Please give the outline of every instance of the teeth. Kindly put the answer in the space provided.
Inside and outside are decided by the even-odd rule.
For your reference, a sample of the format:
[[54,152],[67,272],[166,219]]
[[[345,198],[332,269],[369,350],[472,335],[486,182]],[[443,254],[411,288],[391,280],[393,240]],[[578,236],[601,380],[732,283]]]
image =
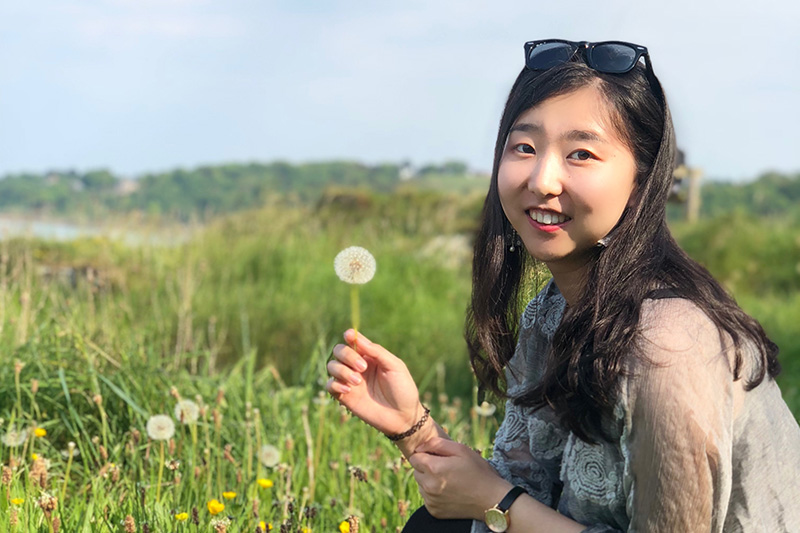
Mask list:
[[566,221],[568,218],[566,215],[553,213],[545,213],[538,211],[530,210],[529,215],[532,219],[541,224],[547,225],[556,224],[560,224]]

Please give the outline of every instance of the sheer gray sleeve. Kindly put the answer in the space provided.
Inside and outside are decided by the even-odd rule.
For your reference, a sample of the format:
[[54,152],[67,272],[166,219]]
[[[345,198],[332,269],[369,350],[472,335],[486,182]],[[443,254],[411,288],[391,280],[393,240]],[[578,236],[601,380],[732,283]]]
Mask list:
[[643,307],[641,352],[650,362],[632,360],[630,374],[623,389],[626,415],[622,444],[628,488],[627,508],[630,519],[629,531],[666,532],[722,532],[732,486],[732,452],[734,411],[743,393],[740,381],[734,382],[729,358],[730,354],[715,325],[691,302],[678,299],[651,301]]

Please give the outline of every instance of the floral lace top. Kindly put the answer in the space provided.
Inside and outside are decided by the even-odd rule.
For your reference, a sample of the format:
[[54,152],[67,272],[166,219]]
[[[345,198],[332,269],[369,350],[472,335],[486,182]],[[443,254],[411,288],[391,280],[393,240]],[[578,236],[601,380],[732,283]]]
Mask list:
[[[754,531],[767,532],[800,531],[800,428],[782,398],[776,382],[768,377],[752,391],[744,391],[743,380],[733,381],[731,363],[732,352],[705,314],[687,300],[673,298],[645,301],[642,310],[643,351],[653,365],[631,358],[628,365],[631,374],[621,381],[619,398],[609,425],[615,439],[590,446],[561,427],[552,410],[544,408],[535,411],[507,402],[505,418],[496,436],[491,464],[503,478],[526,489],[529,495],[587,527],[583,533],[630,532]],[[549,346],[566,304],[552,281],[527,307],[523,314],[517,350],[506,372],[511,397],[540,379]],[[473,522],[472,533],[489,532],[483,522]]]

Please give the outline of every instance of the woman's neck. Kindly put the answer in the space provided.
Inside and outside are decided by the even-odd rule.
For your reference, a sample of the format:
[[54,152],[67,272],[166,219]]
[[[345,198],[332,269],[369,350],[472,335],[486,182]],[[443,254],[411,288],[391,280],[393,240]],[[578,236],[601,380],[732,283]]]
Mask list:
[[547,266],[550,268],[553,280],[566,302],[567,306],[574,306],[580,298],[584,290],[586,282],[586,274],[588,270],[588,264],[584,264],[577,268],[571,269],[560,269]]

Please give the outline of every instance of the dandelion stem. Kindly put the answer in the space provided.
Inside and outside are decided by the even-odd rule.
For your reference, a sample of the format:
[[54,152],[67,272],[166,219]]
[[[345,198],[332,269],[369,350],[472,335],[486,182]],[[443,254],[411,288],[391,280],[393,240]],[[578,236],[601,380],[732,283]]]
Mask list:
[[160,501],[161,484],[165,460],[164,447],[164,441],[161,439],[160,443],[159,466],[157,484],[156,502]]
[[[323,400],[319,405],[319,411],[318,426],[315,447],[316,454],[315,452],[313,467],[315,472],[319,470],[319,466],[322,453],[323,434],[325,427],[325,418],[326,404]],[[312,487],[310,494],[311,501],[314,501],[315,496],[314,491],[314,487]]]
[[[262,443],[261,432],[261,425],[260,410],[256,409],[254,412],[254,420],[256,435],[256,450],[261,450]],[[257,479],[261,478],[261,462],[259,459],[256,463],[256,477]]]
[[64,476],[64,481],[62,487],[61,496],[60,501],[63,503],[65,500],[65,496],[69,479],[70,470],[72,465],[74,453],[74,446],[68,446],[68,456],[67,463]]
[[351,284],[351,316],[355,333],[355,338],[353,344],[354,349],[356,348],[357,344],[358,331],[360,326],[360,314],[358,284]]
[[306,460],[309,480],[309,489],[312,499],[315,489],[316,482],[314,464],[314,456],[315,452],[310,427],[308,415],[308,407],[306,404],[301,411],[301,418],[306,442],[307,452],[307,456]]

